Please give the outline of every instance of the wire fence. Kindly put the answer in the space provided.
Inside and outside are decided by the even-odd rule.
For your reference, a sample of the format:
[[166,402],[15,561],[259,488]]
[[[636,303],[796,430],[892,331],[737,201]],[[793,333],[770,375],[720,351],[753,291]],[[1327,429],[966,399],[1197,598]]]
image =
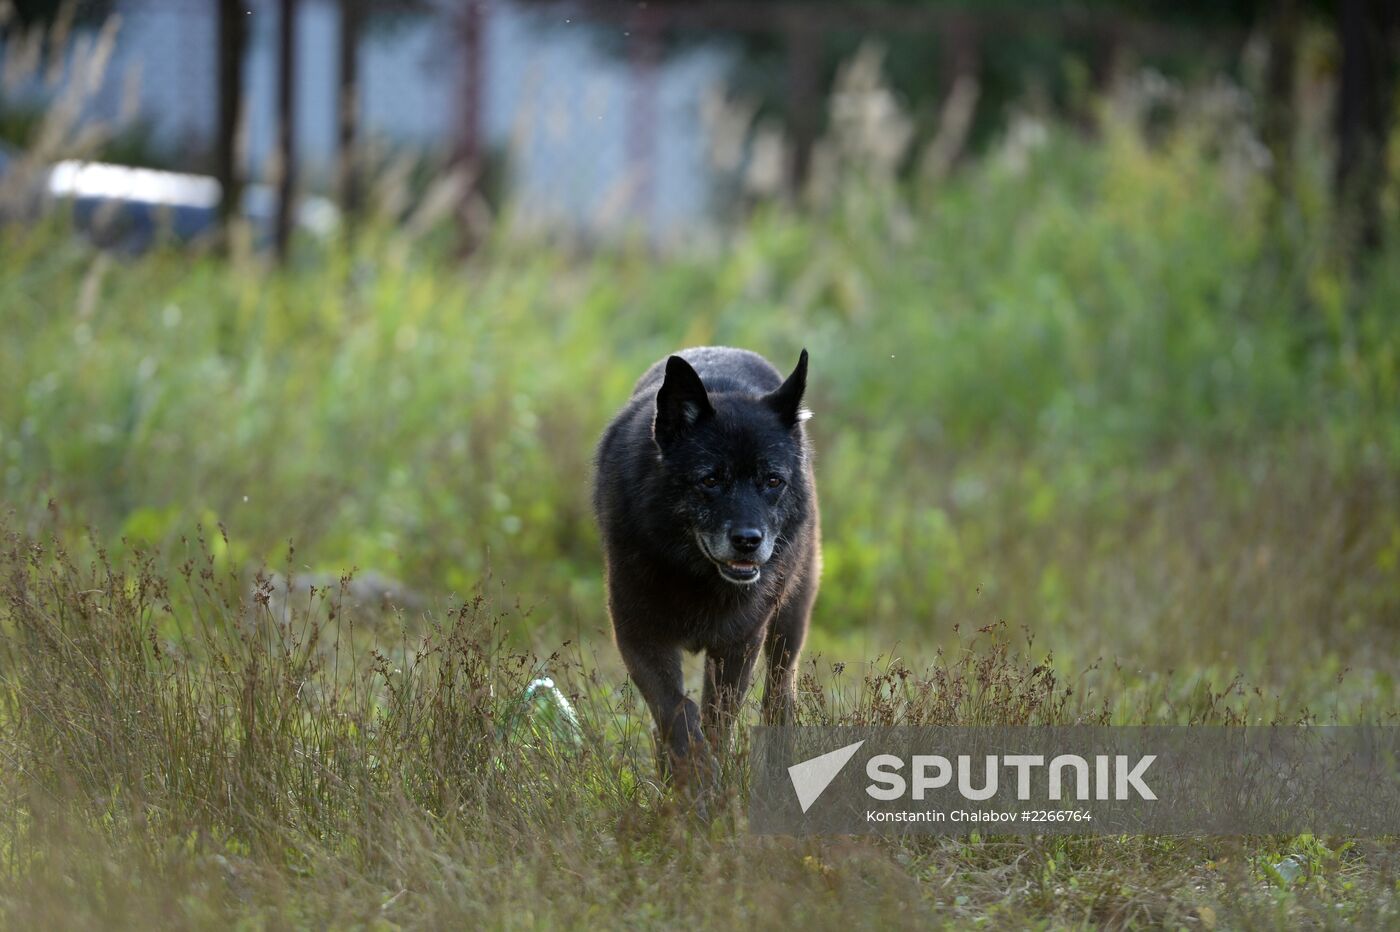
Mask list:
[[[1091,89],[1105,86],[1130,58],[1218,49],[1233,55],[1247,36],[1223,27],[1187,29],[1079,7],[975,8],[942,4],[640,3],[506,0],[110,0],[120,25],[106,79],[89,105],[94,116],[114,122],[136,111],[149,157],[178,167],[260,180],[280,177],[285,148],[291,148],[298,191],[334,191],[349,165],[364,168],[406,151],[467,170],[473,193],[510,207],[523,222],[667,230],[693,228],[736,199],[798,193],[820,177],[834,154],[817,143],[831,127],[859,141],[858,158],[891,161],[935,176],[950,169],[975,131],[987,94],[1024,77],[995,74],[1009,47],[1026,61],[1048,48],[1077,55],[1079,83]],[[221,108],[230,35],[220,13],[242,14],[245,43],[236,57],[236,131],[231,139]],[[295,24],[288,55],[292,93],[280,97],[282,21]],[[894,47],[903,84],[884,85],[879,44]]]

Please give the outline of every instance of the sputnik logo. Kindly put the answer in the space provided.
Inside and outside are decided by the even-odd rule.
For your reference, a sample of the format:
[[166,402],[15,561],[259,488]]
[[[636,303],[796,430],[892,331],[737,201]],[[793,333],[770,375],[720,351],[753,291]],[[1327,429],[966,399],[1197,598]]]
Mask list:
[[788,772],[803,813],[811,807],[865,742],[863,740],[788,767]]

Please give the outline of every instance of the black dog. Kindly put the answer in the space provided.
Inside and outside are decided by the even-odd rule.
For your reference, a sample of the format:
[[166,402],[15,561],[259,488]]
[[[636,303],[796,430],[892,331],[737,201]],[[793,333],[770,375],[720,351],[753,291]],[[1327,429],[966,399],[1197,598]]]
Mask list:
[[[783,723],[792,720],[796,666],[817,591],[820,563],[817,499],[802,405],[808,358],[805,349],[787,381],[759,354],[727,347],[691,348],[652,366],[636,385],[631,399],[606,429],[598,449],[594,503],[604,543],[610,613],[620,654],[658,725],[663,761],[684,781],[705,735],[722,750],[727,727],[747,691],[760,647],[767,652],[768,679],[763,704],[765,721]],[[684,693],[681,650],[706,652],[703,712]]]

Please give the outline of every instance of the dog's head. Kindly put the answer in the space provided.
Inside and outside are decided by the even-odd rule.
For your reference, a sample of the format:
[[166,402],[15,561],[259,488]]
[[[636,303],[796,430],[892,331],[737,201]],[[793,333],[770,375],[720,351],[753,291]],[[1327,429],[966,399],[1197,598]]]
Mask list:
[[777,390],[761,396],[722,392],[711,395],[692,366],[678,355],[668,358],[664,382],[657,394],[654,436],[672,491],[670,498],[677,510],[676,516],[701,552],[727,581],[744,586],[758,582],[763,568],[807,509],[806,451],[800,424],[809,416],[802,406],[809,355],[803,350],[796,368]]

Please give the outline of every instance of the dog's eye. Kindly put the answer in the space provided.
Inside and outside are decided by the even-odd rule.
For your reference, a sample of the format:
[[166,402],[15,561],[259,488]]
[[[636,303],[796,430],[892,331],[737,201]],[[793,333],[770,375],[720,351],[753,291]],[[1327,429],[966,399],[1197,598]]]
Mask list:
[[699,485],[707,489],[715,489],[720,483],[718,476],[714,474],[710,474],[700,480]]
[[772,475],[767,478],[765,485],[770,489],[778,489],[784,485],[784,481],[780,476]]

